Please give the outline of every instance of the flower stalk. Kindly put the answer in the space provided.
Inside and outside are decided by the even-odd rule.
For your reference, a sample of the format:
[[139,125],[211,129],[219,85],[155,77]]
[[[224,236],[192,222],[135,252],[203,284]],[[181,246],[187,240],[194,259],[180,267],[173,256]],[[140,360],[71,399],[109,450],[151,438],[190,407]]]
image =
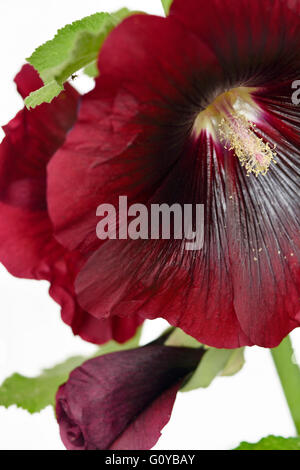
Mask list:
[[291,340],[288,335],[277,348],[271,349],[271,352],[280,381],[283,389],[288,406],[298,435],[300,435],[300,366],[294,362],[294,353]]

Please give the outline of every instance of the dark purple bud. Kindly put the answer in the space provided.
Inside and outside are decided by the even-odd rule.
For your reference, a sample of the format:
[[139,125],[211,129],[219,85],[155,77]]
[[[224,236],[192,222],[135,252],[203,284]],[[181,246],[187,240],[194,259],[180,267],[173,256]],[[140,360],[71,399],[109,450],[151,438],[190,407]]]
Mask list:
[[86,362],[72,372],[68,381],[58,390],[56,410],[62,440],[68,450],[102,450],[107,449],[140,450],[152,448],[160,437],[162,428],[166,425],[170,418],[177,392],[184,378],[196,368],[204,353],[204,349],[193,349],[161,346],[153,344],[137,349],[113,353],[95,358]]

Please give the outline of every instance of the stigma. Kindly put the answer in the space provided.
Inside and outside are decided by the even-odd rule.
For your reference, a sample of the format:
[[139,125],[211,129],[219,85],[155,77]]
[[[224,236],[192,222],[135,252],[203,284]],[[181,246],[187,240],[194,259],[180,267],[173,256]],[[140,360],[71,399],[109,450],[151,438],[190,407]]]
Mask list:
[[251,97],[251,93],[252,89],[242,88],[236,88],[219,96],[209,107],[198,115],[195,121],[193,131],[197,136],[204,130],[210,134],[222,144],[225,149],[234,153],[239,160],[241,166],[245,168],[248,176],[253,174],[257,177],[260,175],[266,176],[271,164],[276,164],[276,147],[271,148],[270,144],[257,135],[257,128],[253,120],[259,109]]
[[261,174],[265,176],[272,162],[276,164],[275,156],[276,156],[275,148],[271,148],[269,144],[264,142],[263,139],[258,137],[255,132],[256,128],[256,125],[250,121],[248,121],[246,117],[237,113],[233,113],[226,117],[223,117],[218,125],[218,131],[220,140],[224,145],[225,149],[232,150],[238,158],[241,164],[246,170],[249,176],[252,172],[257,177]]

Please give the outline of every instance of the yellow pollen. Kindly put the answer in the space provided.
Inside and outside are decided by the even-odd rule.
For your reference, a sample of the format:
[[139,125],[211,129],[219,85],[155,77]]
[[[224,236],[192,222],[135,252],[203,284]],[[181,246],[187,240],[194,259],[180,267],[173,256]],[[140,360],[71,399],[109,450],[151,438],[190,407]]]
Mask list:
[[219,134],[220,139],[226,149],[234,151],[235,155],[239,158],[241,165],[247,170],[247,175],[254,173],[257,178],[259,174],[266,175],[272,162],[276,164],[275,155],[276,157],[275,147],[271,148],[269,144],[265,142],[255,134],[256,125],[248,120],[245,116],[234,111],[222,118],[218,126]]
[[276,146],[272,147],[257,135],[257,128],[254,122],[255,116],[260,116],[261,110],[252,98],[252,94],[257,89],[253,88],[238,87],[233,89],[218,96],[206,109],[199,113],[195,120],[192,133],[197,137],[203,131],[207,132],[215,139],[219,140],[227,150],[233,151],[238,158],[241,164],[247,170],[247,176],[253,173],[257,177],[260,175],[266,175],[272,163],[276,164]]

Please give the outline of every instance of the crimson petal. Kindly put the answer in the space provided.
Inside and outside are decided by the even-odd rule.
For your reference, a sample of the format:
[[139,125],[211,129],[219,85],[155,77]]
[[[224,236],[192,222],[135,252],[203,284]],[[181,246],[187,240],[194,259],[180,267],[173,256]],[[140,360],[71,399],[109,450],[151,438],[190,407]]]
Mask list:
[[[120,342],[128,340],[134,333],[142,320],[134,317],[128,320],[116,318],[111,320],[99,321],[83,310],[77,302],[74,289],[74,281],[82,264],[79,254],[75,252],[69,253],[53,238],[53,228],[48,216],[46,197],[46,167],[53,154],[65,139],[67,133],[74,123],[77,115],[79,95],[68,83],[64,92],[49,105],[42,105],[33,111],[23,110],[4,128],[6,136],[0,146],[0,259],[11,274],[18,277],[50,281],[50,295],[62,306],[62,319],[72,327],[74,334],[80,334],[82,338],[97,344],[106,342],[112,338]],[[41,86],[41,81],[32,67],[26,64],[15,79],[20,94],[24,97]]]
[[204,0],[174,0],[171,7],[170,16],[183,24],[214,51],[224,71],[224,83],[227,89],[239,86],[261,86],[279,83],[284,73],[286,79],[291,79],[298,76],[299,71],[300,51],[299,47],[300,39],[300,33],[299,16],[295,14],[299,8],[299,1],[273,0],[212,0],[208,2]]
[[[49,180],[48,193],[49,211],[59,240],[70,249],[78,249],[86,254],[99,245],[95,229],[98,222],[95,211],[100,203],[117,204],[119,195],[127,195],[129,203],[149,199],[177,159],[187,133],[191,127],[198,108],[198,99],[204,109],[211,96],[215,96],[221,72],[213,54],[205,45],[174,21],[149,15],[135,15],[125,20],[109,37],[101,50],[99,60],[101,75],[94,90],[83,98],[78,121],[63,147],[58,151],[50,163],[48,170]],[[192,69],[198,66],[198,75]]]
[[[289,331],[300,324],[299,312],[295,304],[297,275],[295,223],[291,223],[291,214],[295,207],[291,200],[297,185],[295,159],[299,154],[298,111],[293,107],[287,112],[287,93],[279,103],[268,103],[273,115],[258,114],[258,132],[271,142],[277,142],[280,164],[270,170],[265,178],[246,178],[237,158],[204,132],[197,137],[190,135],[195,118],[216,96],[232,87],[246,86],[259,87],[255,98],[258,102],[269,93],[275,93],[276,79],[290,87],[300,68],[300,22],[295,10],[281,0],[204,2],[174,0],[170,18],[164,19],[142,15],[132,16],[115,29],[104,44],[99,60],[101,75],[93,92],[84,98],[78,122],[68,138],[49,166],[49,200],[51,216],[60,241],[72,249],[77,248],[89,258],[78,277],[76,287],[81,305],[97,318],[107,318],[111,316],[141,314],[148,318],[163,317],[204,343],[219,347],[235,347],[254,344],[269,347],[276,346]],[[129,203],[201,203],[205,205],[205,238],[203,251],[188,254],[180,241],[151,240],[98,242],[95,235],[97,205],[104,202],[116,205],[119,195],[128,195]],[[282,117],[282,124],[276,119],[275,107]],[[64,176],[67,172],[70,176],[71,186]],[[277,192],[272,200],[271,187]],[[264,118],[269,120],[268,126],[262,124]],[[207,40],[210,50],[202,43]],[[270,94],[269,101],[274,101],[274,95]]]

